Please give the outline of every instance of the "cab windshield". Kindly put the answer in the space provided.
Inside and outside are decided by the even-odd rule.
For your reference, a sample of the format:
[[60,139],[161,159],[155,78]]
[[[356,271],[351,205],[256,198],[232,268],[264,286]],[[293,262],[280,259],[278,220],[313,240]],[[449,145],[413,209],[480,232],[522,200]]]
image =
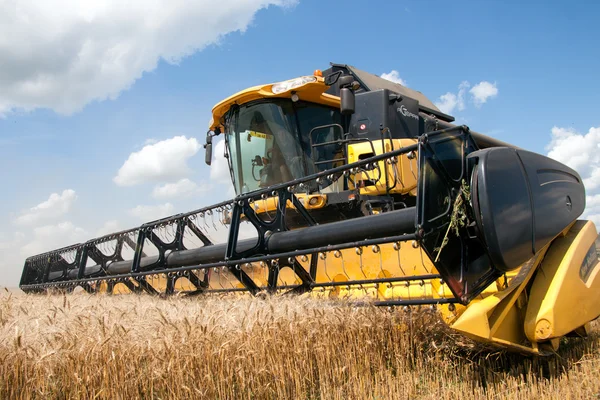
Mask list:
[[[341,144],[316,147],[312,156],[310,133],[313,128],[326,125],[341,123],[341,116],[338,109],[300,101],[295,103],[290,100],[263,100],[232,108],[226,118],[226,138],[229,156],[229,161],[235,188],[237,194],[245,193],[266,187],[300,178],[332,166],[332,163],[318,163],[319,160],[335,160],[342,151]],[[341,139],[342,133],[340,127],[331,127],[313,131],[312,143],[324,143]]]

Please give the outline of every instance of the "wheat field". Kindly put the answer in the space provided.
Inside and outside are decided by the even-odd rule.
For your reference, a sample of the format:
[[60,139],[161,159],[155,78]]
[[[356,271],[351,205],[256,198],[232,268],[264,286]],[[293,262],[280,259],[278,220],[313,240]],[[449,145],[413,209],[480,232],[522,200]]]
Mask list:
[[71,399],[164,399],[193,398],[226,399],[513,399],[598,398],[600,393],[600,324],[594,321],[592,337],[564,340],[558,355],[548,358],[527,357],[483,348],[451,332],[429,308],[407,310],[349,306],[342,303],[287,297],[264,299],[231,297],[159,298],[145,295],[95,296],[80,294],[46,296],[4,292],[0,296],[0,398]]

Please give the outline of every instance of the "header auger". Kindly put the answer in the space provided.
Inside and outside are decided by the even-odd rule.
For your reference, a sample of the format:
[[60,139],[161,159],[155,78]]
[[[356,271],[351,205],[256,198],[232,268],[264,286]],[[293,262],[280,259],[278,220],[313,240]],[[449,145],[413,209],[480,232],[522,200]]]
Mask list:
[[523,352],[544,354],[557,348],[561,336],[586,333],[586,324],[600,315],[599,262],[595,244],[597,233],[593,222],[578,219],[585,209],[585,189],[577,172],[556,161],[452,124],[453,118],[441,112],[421,93],[346,65],[332,64],[328,70],[283,82],[249,88],[215,105],[205,147],[207,164],[211,164],[213,138],[223,135],[232,180],[237,196],[232,200],[145,224],[141,226],[26,259],[20,286],[26,293],[81,288],[89,292],[205,295],[226,292],[247,292],[253,295],[292,293],[394,306],[436,305],[449,325],[477,340]]

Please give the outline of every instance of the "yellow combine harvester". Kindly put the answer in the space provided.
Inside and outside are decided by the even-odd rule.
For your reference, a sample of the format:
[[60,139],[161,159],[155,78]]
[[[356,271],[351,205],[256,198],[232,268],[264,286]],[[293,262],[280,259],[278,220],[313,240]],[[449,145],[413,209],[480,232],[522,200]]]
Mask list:
[[333,64],[325,71],[283,82],[248,88],[215,105],[206,142],[206,163],[211,164],[214,137],[222,137],[236,195],[235,199],[26,259],[20,286],[25,291],[73,290],[77,285],[91,293],[147,292],[152,294],[246,292],[255,295],[288,293],[371,303],[384,306],[434,305],[450,326],[476,340],[522,352],[546,354],[556,349],[562,336],[585,335],[589,322],[600,315],[600,271],[596,245],[597,231],[592,221],[578,220],[585,207],[585,189],[577,172],[551,159],[452,124],[454,118],[441,112],[421,93],[347,65]]

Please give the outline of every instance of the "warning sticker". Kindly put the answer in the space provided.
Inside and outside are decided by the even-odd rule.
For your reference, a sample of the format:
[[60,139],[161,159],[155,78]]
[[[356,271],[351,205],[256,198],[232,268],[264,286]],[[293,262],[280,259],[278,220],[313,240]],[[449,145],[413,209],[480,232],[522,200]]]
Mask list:
[[268,135],[265,133],[254,131],[249,131],[248,129],[247,134],[250,136],[265,139],[267,139],[269,135]]

